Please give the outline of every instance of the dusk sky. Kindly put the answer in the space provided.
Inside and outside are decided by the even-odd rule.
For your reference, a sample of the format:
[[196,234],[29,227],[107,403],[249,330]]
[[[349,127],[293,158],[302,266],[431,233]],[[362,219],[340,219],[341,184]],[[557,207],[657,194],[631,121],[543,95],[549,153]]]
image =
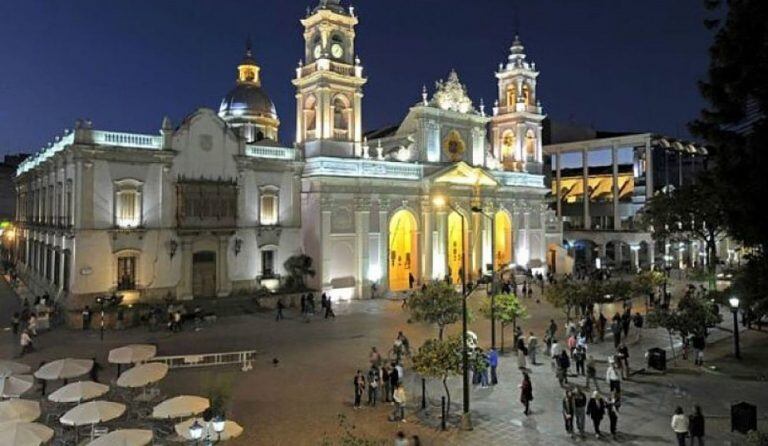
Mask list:
[[[81,117],[91,118],[96,129],[156,134],[165,114],[176,124],[196,107],[218,108],[221,98],[234,85],[235,67],[242,55],[246,36],[252,36],[255,56],[262,69],[263,85],[276,105],[281,122],[281,141],[292,144],[295,128],[294,69],[303,53],[301,17],[316,0],[207,0],[56,1],[4,0],[0,5],[0,154],[37,150]],[[705,75],[711,36],[702,23],[706,13],[700,0],[633,0],[518,0],[520,34],[528,55],[541,71],[537,90],[546,114],[555,120],[591,124],[602,130],[652,131],[678,137],[688,137],[686,126],[703,105],[695,83]],[[484,97],[488,112],[496,96],[495,69],[506,57],[515,32],[515,2],[511,0],[359,0],[353,3],[360,20],[355,44],[369,82],[364,88],[363,127],[367,130],[398,122],[419,98],[422,84],[432,87],[454,67],[475,103]]]

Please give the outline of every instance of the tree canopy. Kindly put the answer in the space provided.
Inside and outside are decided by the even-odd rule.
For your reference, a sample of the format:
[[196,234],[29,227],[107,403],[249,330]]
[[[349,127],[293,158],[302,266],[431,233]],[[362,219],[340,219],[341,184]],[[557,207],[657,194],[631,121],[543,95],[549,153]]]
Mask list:
[[456,376],[461,374],[463,370],[462,357],[462,340],[460,336],[451,336],[447,340],[437,339],[429,339],[421,346],[413,357],[413,367],[416,372],[425,377],[442,380],[448,403],[446,407],[450,408],[450,393],[447,384],[447,379],[452,376]]
[[682,297],[678,303],[677,307],[673,309],[667,310],[659,308],[647,314],[647,320],[650,327],[662,327],[666,329],[671,333],[677,333],[684,337],[691,335],[706,337],[708,329],[717,326],[722,320],[721,316],[710,301],[696,295],[690,294]]
[[[522,304],[517,296],[513,293],[502,294],[493,295],[493,299],[486,297],[480,308],[481,314],[488,319],[493,317],[501,323],[502,336],[501,351],[504,351],[503,333],[505,326],[510,325],[515,329],[518,320],[524,319],[528,317],[528,312],[526,307]],[[493,300],[493,308],[491,303]]]
[[438,329],[438,338],[442,339],[445,326],[458,322],[462,315],[462,296],[453,286],[442,281],[433,281],[426,284],[425,288],[413,294],[408,300],[408,306],[411,321],[428,323],[437,325]]

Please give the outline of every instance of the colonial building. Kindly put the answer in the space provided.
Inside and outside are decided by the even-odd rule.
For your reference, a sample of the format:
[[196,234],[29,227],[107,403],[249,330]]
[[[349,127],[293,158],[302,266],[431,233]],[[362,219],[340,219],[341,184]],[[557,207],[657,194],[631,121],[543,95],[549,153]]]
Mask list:
[[179,299],[228,295],[279,286],[284,260],[301,252],[313,258],[316,273],[308,285],[338,298],[368,297],[374,283],[380,292],[401,290],[434,278],[458,282],[463,271],[471,280],[495,267],[514,265],[543,270],[557,262],[562,233],[554,212],[548,210],[542,164],[542,109],[536,98],[536,67],[527,60],[522,44],[516,37],[506,63],[498,69],[499,99],[488,117],[481,102],[477,107],[454,71],[411,107],[399,126],[362,133],[363,88],[367,81],[354,45],[358,17],[337,0],[322,0],[304,19],[304,58],[296,70],[296,138],[292,147],[277,142],[280,119],[262,83],[262,72],[249,47],[237,70],[236,85],[224,98],[217,113],[208,109],[195,110],[175,127],[165,118],[157,136],[98,130],[83,120],[17,169],[18,269],[35,290],[49,292],[79,305],[100,294],[117,291],[132,300],[168,297]]

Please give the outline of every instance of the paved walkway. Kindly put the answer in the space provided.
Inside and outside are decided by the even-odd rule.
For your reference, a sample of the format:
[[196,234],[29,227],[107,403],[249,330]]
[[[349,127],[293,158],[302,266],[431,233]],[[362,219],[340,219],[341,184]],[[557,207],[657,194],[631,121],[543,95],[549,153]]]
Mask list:
[[[109,349],[132,342],[157,342],[160,355],[188,354],[255,349],[262,352],[252,371],[242,373],[234,367],[200,370],[172,371],[162,384],[162,391],[169,396],[180,393],[205,394],[212,386],[230,387],[229,416],[245,426],[245,434],[230,445],[319,445],[324,434],[334,437],[340,432],[336,426],[337,414],[344,413],[362,436],[390,439],[397,430],[419,434],[427,445],[515,444],[548,445],[572,444],[563,432],[560,405],[562,392],[548,365],[533,366],[534,403],[532,416],[524,417],[518,399],[519,372],[513,355],[502,357],[499,386],[489,389],[472,389],[472,410],[476,430],[442,432],[418,422],[416,411],[419,403],[420,379],[406,368],[406,386],[409,394],[408,423],[386,422],[391,406],[351,410],[352,380],[355,369],[364,368],[371,345],[387,352],[398,329],[406,332],[415,348],[437,332],[433,327],[407,323],[407,313],[400,309],[400,302],[377,300],[337,304],[335,320],[315,319],[305,324],[290,310],[286,321],[274,322],[272,312],[224,318],[198,332],[187,330],[176,335],[165,331],[151,333],[143,328],[107,333],[103,342],[96,333],[59,328],[36,339],[39,350],[22,359],[33,366],[44,360],[67,356],[94,357],[104,364]],[[637,376],[624,384],[625,400],[619,423],[623,445],[666,445],[672,442],[668,418],[678,403],[689,410],[694,402],[700,402],[708,415],[725,416],[730,402],[744,399],[765,407],[768,401],[763,382],[743,378],[743,369],[727,371],[741,374],[739,380],[716,371],[697,370],[686,366],[665,375]],[[533,316],[522,324],[526,332],[533,330],[540,337],[551,317],[563,321],[562,312],[534,299],[526,302]],[[642,343],[631,345],[632,368],[639,368],[644,361],[642,353],[650,346],[666,346],[670,343],[662,330],[644,330]],[[710,419],[711,444],[720,444],[732,438],[722,418]],[[5,322],[8,314],[5,306],[19,302],[4,282],[0,281],[0,304]],[[489,339],[489,322],[479,317],[469,326],[486,345]],[[6,358],[16,353],[18,341],[9,334],[0,345],[0,357]],[[450,381],[454,413],[458,413],[461,395],[459,377]],[[427,389],[431,404],[437,404],[443,388],[437,382],[430,382]],[[592,346],[592,354],[606,356],[613,343]],[[729,341],[724,338],[721,355],[727,358]],[[745,350],[745,362],[759,355]],[[479,296],[472,297],[471,307],[478,306]],[[439,416],[439,408],[433,405],[432,416]],[[279,358],[279,366],[272,365],[272,358]],[[764,336],[754,341],[764,346]],[[458,325],[447,331],[458,334]],[[725,331],[712,337],[730,335]],[[115,372],[108,367],[105,374]]]

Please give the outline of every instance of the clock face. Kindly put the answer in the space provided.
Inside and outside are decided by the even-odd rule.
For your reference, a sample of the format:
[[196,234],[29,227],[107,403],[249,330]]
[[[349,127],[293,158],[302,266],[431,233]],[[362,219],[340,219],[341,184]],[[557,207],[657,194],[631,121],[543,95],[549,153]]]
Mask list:
[[342,47],[339,43],[334,43],[332,46],[331,51],[334,58],[341,58],[344,52]]
[[313,52],[315,59],[316,59],[320,58],[322,50],[321,45],[320,46],[319,44],[314,47],[314,52]]

